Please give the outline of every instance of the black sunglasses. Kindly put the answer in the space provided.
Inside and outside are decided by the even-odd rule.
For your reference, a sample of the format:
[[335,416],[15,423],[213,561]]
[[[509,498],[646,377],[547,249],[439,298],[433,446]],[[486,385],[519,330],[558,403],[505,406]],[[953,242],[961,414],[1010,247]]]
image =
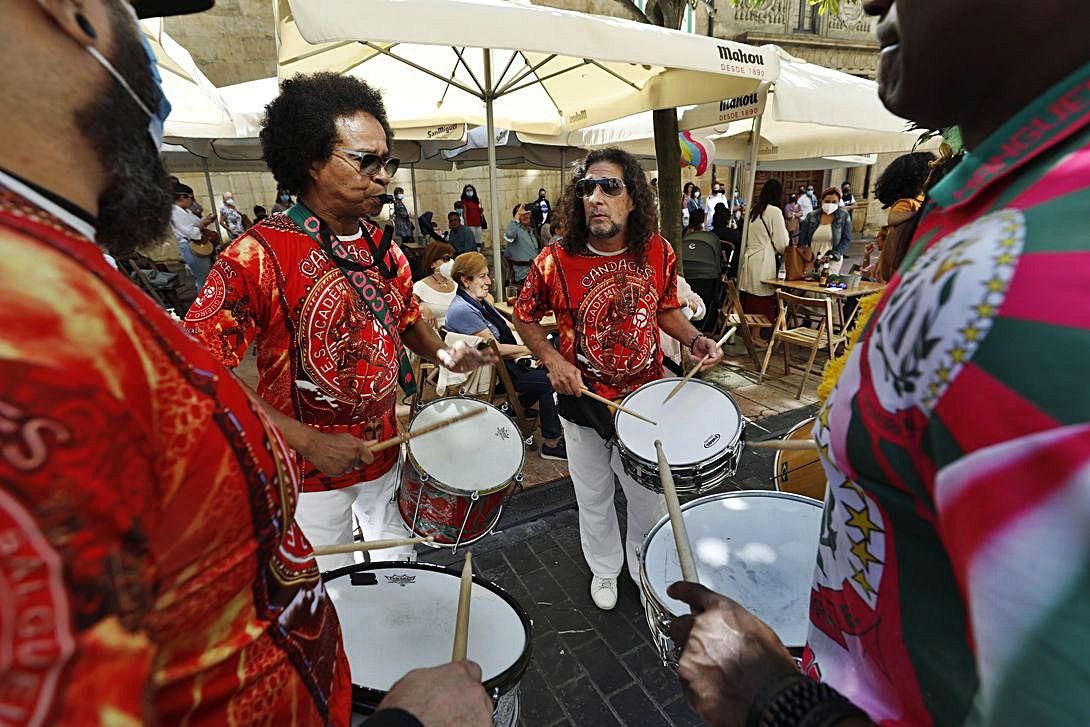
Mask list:
[[361,174],[369,176],[376,175],[383,168],[389,176],[393,176],[397,171],[400,165],[400,159],[392,156],[382,157],[373,153],[365,153],[339,147],[335,149],[358,163],[358,169]]
[[615,197],[620,195],[625,190],[625,184],[622,179],[610,177],[598,179],[586,178],[577,181],[574,186],[575,192],[578,197],[588,198],[592,196],[596,187],[600,187],[607,196]]

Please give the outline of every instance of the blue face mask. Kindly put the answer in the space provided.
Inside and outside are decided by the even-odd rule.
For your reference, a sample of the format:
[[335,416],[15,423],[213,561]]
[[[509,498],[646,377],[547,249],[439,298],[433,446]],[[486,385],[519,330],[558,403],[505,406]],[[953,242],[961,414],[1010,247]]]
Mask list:
[[157,63],[152,49],[146,37],[139,27],[138,20],[131,5],[123,3],[132,15],[142,45],[145,51],[154,82],[156,99],[154,103],[154,111],[137,95],[129,84],[106,58],[95,47],[87,46],[87,50],[127,92],[133,100],[149,118],[148,132],[156,150],[161,149],[164,132],[164,124],[171,110],[171,106],[162,88],[162,80],[157,68]]

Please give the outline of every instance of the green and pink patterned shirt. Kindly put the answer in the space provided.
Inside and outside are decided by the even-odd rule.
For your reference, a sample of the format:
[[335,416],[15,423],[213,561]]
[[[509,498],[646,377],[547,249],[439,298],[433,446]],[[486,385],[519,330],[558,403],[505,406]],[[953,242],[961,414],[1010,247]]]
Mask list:
[[1021,725],[1090,724],[1090,142],[1090,63],[1055,86],[989,137],[933,189],[907,260],[893,279],[814,428],[830,484],[811,600],[811,629],[803,669],[836,688],[884,725],[966,724]]

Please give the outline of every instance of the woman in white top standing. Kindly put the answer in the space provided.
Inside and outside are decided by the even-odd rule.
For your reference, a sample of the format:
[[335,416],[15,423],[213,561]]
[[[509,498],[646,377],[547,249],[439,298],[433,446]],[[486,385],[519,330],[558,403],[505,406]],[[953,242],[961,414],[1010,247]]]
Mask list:
[[841,199],[840,191],[835,187],[830,187],[822,193],[820,209],[814,211],[803,220],[800,231],[799,245],[810,245],[817,264],[830,263],[830,273],[836,274],[840,272],[844,258],[852,241],[852,229],[850,213],[844,208],[839,206]]
[[770,179],[764,185],[757,200],[749,214],[749,237],[745,248],[739,280],[743,308],[747,313],[764,314],[771,320],[776,320],[775,288],[764,284],[762,280],[775,279],[777,275],[777,255],[782,254],[789,242],[789,235],[782,210],[783,190],[782,184],[777,179]]
[[457,287],[450,276],[454,249],[451,245],[441,242],[431,242],[425,249],[422,261],[422,268],[430,273],[414,284],[414,295],[420,306],[422,318],[434,325],[437,329],[444,324],[447,311],[456,295]]

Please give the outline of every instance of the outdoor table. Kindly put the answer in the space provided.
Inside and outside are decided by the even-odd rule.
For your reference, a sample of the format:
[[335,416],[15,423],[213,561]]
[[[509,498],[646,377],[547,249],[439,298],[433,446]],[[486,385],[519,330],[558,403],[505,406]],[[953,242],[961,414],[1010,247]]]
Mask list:
[[831,288],[814,281],[800,280],[789,281],[778,279],[770,279],[760,281],[767,285],[792,293],[806,295],[812,297],[831,297],[835,304],[838,318],[841,323],[845,322],[844,309],[844,302],[849,299],[859,298],[872,294],[881,292],[885,287],[885,283],[862,281],[858,286],[846,288]]

